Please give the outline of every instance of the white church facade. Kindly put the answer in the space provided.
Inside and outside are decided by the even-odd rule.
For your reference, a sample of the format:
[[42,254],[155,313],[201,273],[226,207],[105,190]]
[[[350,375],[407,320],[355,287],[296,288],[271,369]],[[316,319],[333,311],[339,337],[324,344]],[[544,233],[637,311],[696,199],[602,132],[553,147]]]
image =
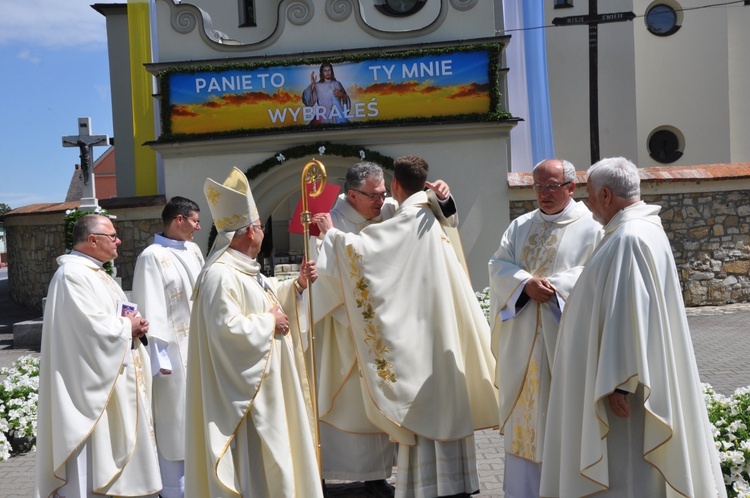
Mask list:
[[[120,195],[149,195],[140,186],[144,173],[137,156],[145,146],[157,152],[155,187],[167,196],[182,195],[198,201],[206,217],[209,212],[202,190],[206,177],[222,180],[233,165],[248,173],[261,216],[272,221],[273,249],[276,253],[303,248],[301,236],[286,231],[300,196],[300,175],[305,164],[315,157],[326,166],[329,184],[341,185],[346,169],[363,158],[388,165],[397,156],[411,154],[424,157],[430,165],[430,179],[443,179],[449,184],[458,203],[464,251],[476,289],[487,284],[486,264],[509,220],[507,173],[510,169],[510,133],[517,122],[508,113],[503,52],[509,38],[495,34],[502,28],[502,2],[455,0],[401,2],[280,0],[274,2],[243,0],[232,2],[155,0],[149,13],[151,59],[142,66],[154,80],[155,134],[144,146],[126,141],[138,104],[132,72],[140,70],[129,55],[138,50],[133,43],[133,22],[128,26],[127,9],[122,5],[94,5],[107,18]],[[344,93],[326,97],[321,89],[325,64],[331,68]],[[318,85],[318,102],[311,103],[305,94],[314,78]],[[195,239],[205,247],[210,230],[202,230]]]
[[[594,128],[596,133],[596,157],[625,155],[641,167],[698,165],[745,162],[750,156],[750,101],[743,92],[750,74],[750,59],[742,55],[750,40],[750,5],[743,1],[708,3],[702,0],[277,0],[269,1],[155,0],[93,6],[107,18],[119,195],[186,195],[206,207],[201,188],[205,178],[222,179],[232,165],[250,173],[254,193],[263,217],[271,216],[274,251],[301,249],[300,236],[285,232],[300,195],[299,173],[313,156],[327,165],[330,183],[339,184],[346,169],[361,158],[384,162],[403,154],[423,155],[431,167],[431,179],[442,178],[450,184],[458,202],[464,248],[475,289],[486,285],[486,264],[509,221],[507,173],[529,171],[535,162],[546,157],[562,157],[584,170],[594,161]],[[346,106],[327,108],[322,116],[304,102],[304,91],[313,76],[320,81],[322,63],[328,61],[346,93]],[[594,127],[591,118],[592,99],[599,106]],[[209,231],[203,230],[197,241],[206,246]],[[596,44],[592,43],[591,20],[596,20]]]

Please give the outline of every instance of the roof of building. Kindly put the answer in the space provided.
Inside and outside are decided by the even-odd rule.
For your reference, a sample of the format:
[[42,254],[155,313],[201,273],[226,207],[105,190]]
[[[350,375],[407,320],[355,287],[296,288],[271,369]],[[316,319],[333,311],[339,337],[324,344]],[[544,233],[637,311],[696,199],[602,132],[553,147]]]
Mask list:
[[[689,166],[668,166],[640,168],[641,180],[645,183],[674,182],[695,181],[713,181],[744,178],[750,178],[750,163],[735,163],[731,164],[716,164]],[[533,183],[532,172],[508,173],[508,180],[509,188],[514,189],[530,187]],[[587,175],[585,171],[578,171],[576,183],[583,186],[587,181]]]

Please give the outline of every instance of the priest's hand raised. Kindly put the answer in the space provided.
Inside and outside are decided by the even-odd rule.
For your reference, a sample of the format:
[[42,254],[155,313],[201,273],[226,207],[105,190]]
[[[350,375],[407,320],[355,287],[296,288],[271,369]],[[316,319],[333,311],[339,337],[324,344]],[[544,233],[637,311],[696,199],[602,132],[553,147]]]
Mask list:
[[325,234],[329,229],[333,228],[333,225],[331,217],[329,213],[318,213],[312,216],[311,221],[315,223],[319,227],[321,234]]
[[447,183],[442,180],[438,179],[434,183],[427,181],[425,182],[425,186],[430,189],[434,191],[438,199],[442,201],[446,200],[450,195],[450,189]]
[[285,335],[289,332],[289,321],[287,315],[282,311],[281,306],[277,304],[269,311],[276,318],[275,332],[280,334]]
[[148,333],[149,323],[146,319],[139,315],[137,311],[132,312],[124,315],[131,321],[131,326],[132,338],[139,339],[144,336]]
[[538,303],[546,303],[555,292],[551,284],[544,278],[532,277],[525,283],[524,291],[531,299]]

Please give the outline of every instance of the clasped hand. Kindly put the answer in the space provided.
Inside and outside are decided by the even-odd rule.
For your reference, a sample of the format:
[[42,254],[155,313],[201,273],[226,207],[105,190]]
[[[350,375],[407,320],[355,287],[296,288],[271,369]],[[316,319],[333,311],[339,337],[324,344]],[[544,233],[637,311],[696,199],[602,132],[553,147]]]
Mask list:
[[146,319],[139,315],[137,311],[133,311],[133,312],[123,315],[130,320],[131,324],[131,331],[133,339],[139,339],[145,335],[148,331],[149,327],[149,323]]
[[524,291],[531,299],[538,303],[545,303],[555,294],[555,290],[546,278],[532,277],[525,283]]

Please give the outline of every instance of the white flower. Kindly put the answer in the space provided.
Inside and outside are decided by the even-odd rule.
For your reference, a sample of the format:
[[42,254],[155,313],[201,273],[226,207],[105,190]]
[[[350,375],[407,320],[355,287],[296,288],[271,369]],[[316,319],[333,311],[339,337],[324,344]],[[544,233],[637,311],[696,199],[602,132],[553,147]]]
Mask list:
[[750,486],[746,480],[742,479],[737,479],[733,484],[733,489],[741,496],[746,496],[750,495]]
[[365,158],[365,154],[364,150],[360,150],[359,153],[361,159],[364,160]]
[[743,451],[728,451],[728,460],[735,466],[740,466],[744,467],[745,460]]
[[318,149],[318,151],[320,155],[324,155],[326,149],[325,146],[320,146]]
[[285,157],[283,154],[279,153],[276,157],[276,158],[280,163],[284,162],[286,158]]
[[747,429],[747,426],[741,421],[743,420],[733,420],[726,429],[729,429],[729,432],[736,432],[741,429]]
[[9,442],[5,436],[3,432],[0,432],[0,461],[3,461],[9,459],[11,455],[10,452],[12,448]]

